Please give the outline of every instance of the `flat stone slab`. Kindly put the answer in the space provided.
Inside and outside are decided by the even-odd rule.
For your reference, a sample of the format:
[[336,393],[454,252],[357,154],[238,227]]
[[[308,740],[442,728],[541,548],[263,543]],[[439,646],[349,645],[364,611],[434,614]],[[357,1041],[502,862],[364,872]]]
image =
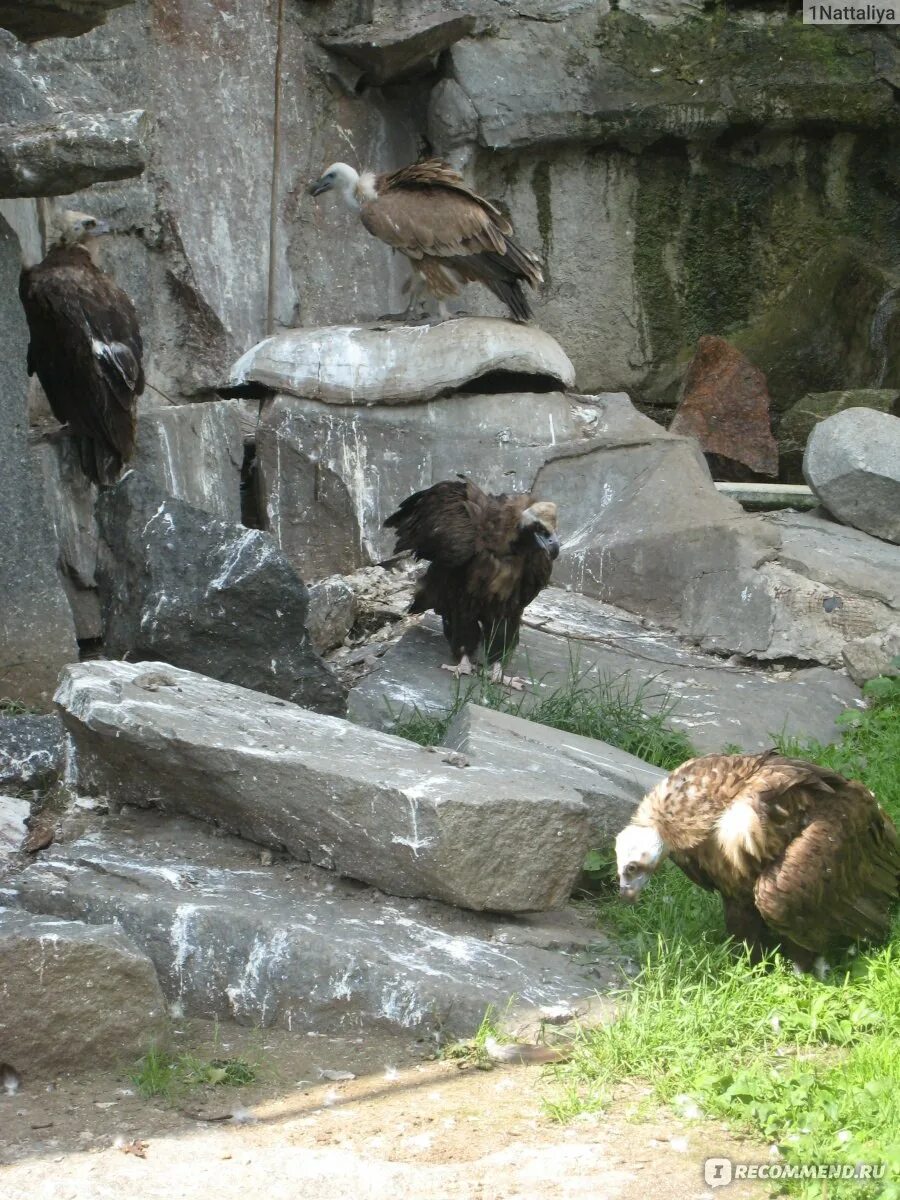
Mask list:
[[152,964],[123,931],[110,923],[86,923],[4,909],[0,911],[0,1062],[10,1063],[22,1076],[44,1075],[64,1070],[91,1069],[132,1060],[167,1033],[166,1004]]
[[377,86],[430,69],[440,54],[460,39],[472,33],[476,24],[475,15],[455,13],[449,16],[441,14],[427,16],[397,25],[373,24],[356,26],[343,32],[340,36],[323,38],[322,43],[326,48],[346,58],[361,70],[361,81]]
[[519,775],[506,777],[486,768],[460,768],[413,744],[260,694],[159,663],[134,664],[96,660],[65,669],[56,698],[74,745],[75,785],[79,793],[186,814],[216,823],[224,829],[398,895],[430,897],[469,908],[502,911],[545,910],[565,903],[589,844],[588,812],[578,796],[548,779],[525,783]]
[[594,848],[608,845],[629,821],[636,806],[647,792],[666,776],[666,772],[605,742],[564,731],[469,702],[453,720],[442,740],[443,745],[462,753],[480,766],[490,766],[501,772],[521,772],[527,777],[551,778],[577,792],[587,805]]
[[116,113],[64,113],[35,125],[0,125],[0,196],[6,198],[66,195],[102,181],[130,178],[142,174],[147,160],[146,142],[148,121],[143,109]]
[[[513,996],[518,1010],[569,1002],[614,985],[618,976],[611,961],[582,951],[605,941],[590,922],[576,920],[571,909],[541,917],[506,918],[460,911],[434,902],[397,900],[315,868],[279,861],[263,866],[258,847],[224,836],[195,821],[133,811],[105,819],[103,825],[68,845],[56,844],[18,878],[19,901],[30,910],[99,923],[117,922],[152,959],[169,1002],[188,1015],[231,1017],[246,1025],[281,1026],[299,1033],[378,1019],[399,1027],[471,1035],[491,1003],[503,1012]],[[591,964],[577,965],[575,953]]]
[[[585,686],[606,679],[634,694],[643,687],[644,710],[657,711],[664,703],[676,704],[668,724],[686,733],[700,753],[719,751],[734,743],[746,751],[767,748],[779,732],[831,742],[839,735],[834,719],[848,707],[862,704],[860,691],[844,674],[825,668],[785,671],[765,671],[727,664],[720,658],[689,649],[672,634],[648,627],[629,614],[559,588],[547,588],[527,610],[520,645],[510,664],[513,672],[535,681],[521,699],[521,715],[568,682],[575,667]],[[461,693],[451,675],[440,669],[449,654],[437,619],[430,614],[418,625],[406,632],[348,698],[349,718],[378,729],[389,729],[415,709],[427,714],[445,714]],[[470,699],[478,701],[480,693],[477,681]]]
[[566,389],[575,385],[574,367],[558,343],[540,329],[497,318],[464,317],[428,326],[385,325],[324,327],[292,330],[273,336],[251,348],[233,366],[221,394],[229,395],[265,390],[336,404],[400,404],[420,402],[454,391],[475,380],[498,372],[519,377],[519,387],[505,390],[528,390],[527,377],[536,377],[542,389],[552,382]]

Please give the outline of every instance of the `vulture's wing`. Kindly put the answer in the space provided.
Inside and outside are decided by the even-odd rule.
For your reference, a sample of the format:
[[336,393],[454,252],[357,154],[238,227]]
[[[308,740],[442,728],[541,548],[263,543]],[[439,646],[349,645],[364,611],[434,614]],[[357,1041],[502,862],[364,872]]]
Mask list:
[[42,358],[53,356],[56,360],[54,375],[68,370],[73,407],[77,403],[77,412],[66,413],[65,419],[78,423],[77,431],[107,442],[126,459],[131,453],[134,434],[132,405],[135,396],[143,390],[142,343],[134,307],[129,297],[99,269],[88,263],[38,268],[23,274],[20,291],[32,334],[28,360],[44,383]]
[[359,217],[369,232],[411,259],[420,260],[424,257],[457,258],[489,252],[503,255],[506,251],[505,237],[495,218],[470,194],[442,186],[433,186],[426,188],[399,188],[386,191],[362,206]]
[[449,567],[459,567],[473,558],[480,548],[481,529],[493,499],[468,480],[441,482],[408,497],[385,522],[385,526],[396,530],[396,551],[413,551],[416,559],[425,559]]
[[900,840],[892,823],[871,794],[861,783],[849,782],[827,771],[822,776],[768,801],[769,810],[777,816],[798,802],[806,807],[802,828],[775,862],[762,871],[755,885],[756,907],[773,929],[808,949],[821,953],[835,942],[858,939],[879,940],[889,933],[891,908],[900,893]]
[[503,234],[512,234],[512,227],[496,206],[474,192],[465,182],[461,175],[443,160],[430,159],[404,167],[394,172],[381,175],[376,181],[376,188],[379,194],[389,191],[414,191],[429,188],[429,194],[433,194],[435,189],[442,189],[456,193],[481,207]]

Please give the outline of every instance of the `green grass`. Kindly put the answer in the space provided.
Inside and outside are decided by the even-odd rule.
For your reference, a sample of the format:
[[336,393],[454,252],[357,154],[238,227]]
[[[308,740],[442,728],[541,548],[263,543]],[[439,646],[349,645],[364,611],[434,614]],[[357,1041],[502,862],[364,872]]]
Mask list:
[[[756,966],[724,942],[719,900],[693,886],[674,866],[667,865],[644,891],[640,904],[626,908],[609,895],[599,903],[601,925],[615,934],[640,965],[638,977],[622,988],[620,1017],[614,1024],[585,1033],[571,1062],[557,1069],[557,1084],[549,1109],[561,1120],[605,1105],[615,1084],[627,1079],[649,1080],[656,1098],[686,1112],[697,1111],[776,1146],[787,1162],[887,1162],[888,1178],[874,1185],[855,1181],[795,1182],[781,1185],[789,1192],[809,1197],[900,1198],[900,920],[889,943],[836,963],[829,983],[794,976],[780,957]],[[841,743],[827,747],[813,742],[781,741],[782,748],[865,781],[895,820],[900,819],[900,680],[880,679],[866,686],[869,709],[844,715]],[[713,1133],[709,1133],[709,1153],[715,1153]]]
[[496,1065],[487,1052],[486,1043],[489,1037],[501,1043],[508,1040],[498,1027],[496,1010],[493,1005],[488,1005],[480,1025],[473,1038],[454,1042],[442,1048],[441,1057],[446,1060],[453,1061],[461,1068],[473,1067],[482,1070],[492,1070]]
[[169,1101],[193,1088],[205,1086],[240,1086],[254,1082],[256,1075],[255,1068],[242,1059],[203,1059],[193,1054],[185,1053],[173,1056],[157,1048],[152,1048],[139,1061],[131,1078],[144,1098],[158,1097]]
[[438,714],[426,714],[417,709],[394,715],[393,733],[423,745],[440,744],[453,719],[464,705],[470,702],[572,733],[604,741],[665,769],[671,769],[696,753],[687,737],[668,725],[677,704],[666,687],[655,690],[649,682],[633,689],[625,677],[612,678],[578,668],[577,662],[572,661],[566,682],[544,696],[537,684],[533,693],[515,693],[495,684],[483,673],[458,686],[456,696],[447,710]]
[[38,711],[21,701],[4,697],[0,697],[0,717],[7,717],[34,714]]

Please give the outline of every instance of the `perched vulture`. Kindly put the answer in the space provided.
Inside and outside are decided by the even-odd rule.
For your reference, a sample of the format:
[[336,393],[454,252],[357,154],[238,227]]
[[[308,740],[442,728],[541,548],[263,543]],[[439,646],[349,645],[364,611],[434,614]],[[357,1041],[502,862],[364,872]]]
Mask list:
[[136,314],[130,298],[98,267],[94,259],[96,237],[109,231],[104,222],[86,214],[67,211],[58,216],[58,234],[45,258],[38,265],[22,268],[19,291],[31,335],[26,360],[29,375],[37,374],[55,417],[66,426],[78,445],[83,471],[92,481],[102,485],[114,483],[133,450],[135,434],[135,398],[143,391],[142,344]]
[[422,288],[427,289],[440,303],[443,316],[445,298],[458,295],[461,283],[482,282],[506,305],[515,321],[526,321],[533,315],[521,285],[523,280],[536,289],[543,281],[538,260],[512,240],[512,226],[494,205],[472,191],[457,172],[445,162],[436,159],[419,162],[388,174],[359,173],[345,163],[335,163],[308,187],[313,197],[337,187],[350,209],[358,211],[363,224],[369,232],[409,258],[417,277],[408,312],[412,309]]
[[414,614],[432,609],[440,615],[455,662],[443,666],[458,677],[473,673],[472,658],[483,641],[493,680],[521,690],[525,681],[503,675],[502,660],[516,647],[523,610],[549,582],[553,563],[559,552],[556,505],[550,502],[533,502],[529,494],[489,495],[467,480],[441,482],[406,499],[384,525],[396,529],[396,551],[412,551],[417,559],[430,560],[408,610]]
[[800,971],[824,972],[828,953],[857,940],[878,941],[889,935],[891,906],[900,893],[900,840],[894,825],[867,788],[827,769],[770,751],[755,755],[710,755],[686,762],[650,791],[638,807],[632,821],[617,837],[616,848],[621,897],[632,902],[664,859],[669,855],[693,882],[722,896],[727,931],[736,939],[746,941],[756,956],[779,944]]

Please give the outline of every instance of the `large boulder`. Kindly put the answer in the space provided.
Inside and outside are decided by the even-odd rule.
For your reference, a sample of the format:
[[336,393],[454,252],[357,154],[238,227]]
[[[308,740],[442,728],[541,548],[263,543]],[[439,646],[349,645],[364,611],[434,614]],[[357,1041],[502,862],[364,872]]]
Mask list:
[[788,482],[797,483],[802,481],[802,460],[810,434],[817,425],[829,417],[848,408],[868,408],[900,416],[900,389],[855,388],[854,389],[826,392],[810,392],[784,414],[779,425],[777,438],[780,458],[780,477]]
[[609,848],[618,832],[628,823],[635,808],[646,793],[665,777],[666,772],[608,743],[565,731],[472,703],[466,703],[453,719],[442,739],[442,744],[465,755],[477,764],[505,772],[521,772],[524,776],[552,778],[579,794],[588,808],[593,848]]
[[0,1061],[10,1064],[23,1077],[54,1075],[62,1071],[89,1070],[130,1062],[167,1035],[166,1005],[153,964],[121,929],[112,924],[94,925],[9,910],[0,911]]
[[57,781],[63,768],[63,731],[58,716],[17,715],[0,718],[0,788],[47,788]]
[[441,13],[422,16],[393,25],[380,21],[376,24],[354,26],[338,35],[324,38],[322,44],[334,53],[348,59],[358,70],[357,84],[379,86],[433,70],[438,57],[457,41],[473,32],[476,22],[474,15],[462,13]]
[[232,367],[221,393],[254,395],[265,392],[289,395],[336,405],[400,404],[417,403],[461,389],[473,391],[478,380],[483,391],[500,390],[499,384],[514,379],[518,390],[570,387],[575,382],[574,368],[558,343],[541,330],[505,320],[482,318],[462,318],[427,326],[338,326],[291,330],[269,338],[250,349]]
[[27,4],[19,0],[0,0],[0,26],[10,30],[23,41],[35,41],[43,38],[76,37],[105,22],[107,13],[111,10],[132,3],[134,0],[28,0]]
[[686,374],[678,407],[669,428],[670,432],[695,437],[713,465],[717,477],[744,478],[750,475],[776,476],[778,472],[778,449],[770,428],[769,397],[764,374],[723,338],[703,335],[698,342],[697,349]]
[[[69,845],[57,845],[17,878],[20,902],[30,910],[107,926],[114,921],[153,959],[168,1000],[187,1015],[228,1017],[246,1025],[336,1032],[371,1020],[389,1028],[470,1036],[491,1004],[506,1017],[508,1004],[518,1016],[524,1007],[573,1003],[619,982],[616,967],[607,956],[582,953],[593,944],[605,942],[592,922],[577,922],[570,911],[521,918],[469,912],[430,901],[397,899],[314,867],[282,861],[262,863],[258,848],[191,820],[133,811],[112,818]],[[505,870],[504,850],[492,872]]]
[[42,707],[48,705],[62,664],[78,658],[73,619],[55,567],[57,554],[52,529],[44,508],[43,488],[29,456],[27,445],[27,377],[25,368],[28,334],[23,311],[16,299],[21,260],[20,243],[5,220],[0,216],[0,296],[11,298],[0,306],[0,453],[4,465],[0,475],[0,614],[0,695]]
[[146,115],[142,109],[119,113],[66,113],[34,125],[0,125],[0,197],[29,197],[65,195],[101,181],[123,179],[140,175],[146,164]]
[[549,780],[528,781],[486,769],[458,767],[411,743],[163,664],[89,662],[67,669],[56,698],[74,745],[78,792],[109,796],[119,803],[154,806],[215,822],[227,830],[368,883],[394,895],[430,897],[472,909],[531,911],[557,907],[566,900],[582,863],[589,839],[586,809],[579,796]]
[[329,712],[343,711],[344,689],[312,649],[305,625],[308,601],[306,588],[268,534],[221,521],[168,495],[136,471],[131,471],[115,487],[102,492],[96,507],[102,544],[98,576],[103,603],[105,649],[112,656],[141,660],[154,658]]
[[825,507],[842,522],[893,543],[900,543],[900,417],[866,408],[849,408],[818,424],[809,438],[803,462],[804,477]]

